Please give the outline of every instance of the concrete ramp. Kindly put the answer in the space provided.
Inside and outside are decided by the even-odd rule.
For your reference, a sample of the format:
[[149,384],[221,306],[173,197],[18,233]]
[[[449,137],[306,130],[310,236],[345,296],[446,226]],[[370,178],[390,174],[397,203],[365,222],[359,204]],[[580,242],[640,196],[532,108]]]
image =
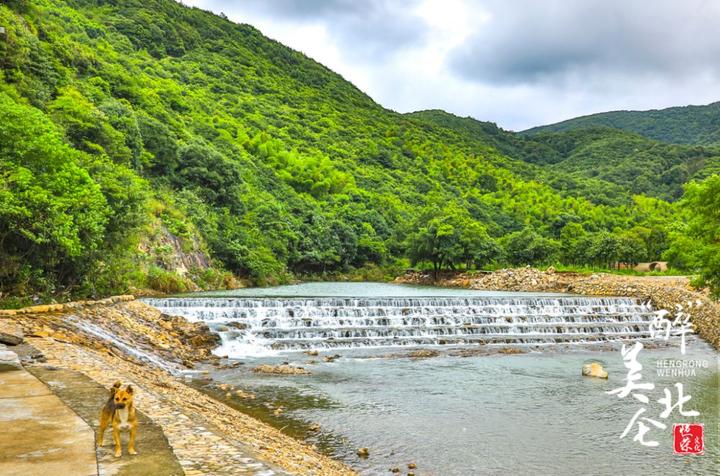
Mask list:
[[77,476],[98,475],[95,447],[94,431],[40,381],[25,370],[0,370],[0,473],[4,476],[46,476],[50,475]]
[[[161,428],[143,413],[137,410],[138,426],[138,438],[136,443],[137,455],[127,455],[127,440],[129,436],[127,431],[122,432],[121,437],[123,444],[123,456],[119,459],[113,456],[112,429],[108,429],[105,435],[105,446],[96,450],[100,476],[179,476],[185,474]],[[83,374],[73,370],[56,368],[51,366],[31,366],[26,368],[59,398],[93,428],[97,429],[99,425],[99,411],[106,402],[109,395],[108,389]]]

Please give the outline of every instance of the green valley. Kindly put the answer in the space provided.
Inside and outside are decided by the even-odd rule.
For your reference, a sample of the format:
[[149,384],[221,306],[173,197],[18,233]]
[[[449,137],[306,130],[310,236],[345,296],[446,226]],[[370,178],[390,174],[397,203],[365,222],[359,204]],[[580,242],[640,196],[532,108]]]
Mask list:
[[[716,135],[701,116],[695,132],[643,134],[653,127],[626,128],[628,120],[593,123],[594,128],[552,128],[523,135],[440,111],[400,114],[386,109],[330,69],[265,36],[256,29],[171,0],[10,0],[0,5],[0,24],[7,30],[0,43],[0,291],[5,295],[95,296],[149,288],[169,292],[234,285],[236,276],[259,285],[333,273],[363,273],[376,276],[412,265],[446,268],[555,264],[607,266],[619,261],[633,263],[669,256],[689,273],[705,265],[687,246],[692,232],[712,239],[686,210],[703,197],[696,184],[690,187],[688,198],[679,201],[685,184],[720,172]],[[665,122],[656,130],[673,131],[681,126]],[[669,138],[684,145],[663,143]]]

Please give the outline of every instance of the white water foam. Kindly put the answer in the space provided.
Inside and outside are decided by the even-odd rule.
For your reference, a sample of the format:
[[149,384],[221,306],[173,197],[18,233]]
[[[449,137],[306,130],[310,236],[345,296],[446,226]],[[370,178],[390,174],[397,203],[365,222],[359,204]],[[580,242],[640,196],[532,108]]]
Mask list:
[[279,352],[312,349],[488,344],[539,345],[562,343],[582,344],[650,337],[649,326],[653,316],[651,305],[632,298],[523,296],[501,297],[421,297],[351,298],[329,297],[301,298],[180,298],[146,299],[147,303],[166,313],[183,316],[193,321],[204,321],[221,336],[222,344],[214,353],[231,357],[266,356]]

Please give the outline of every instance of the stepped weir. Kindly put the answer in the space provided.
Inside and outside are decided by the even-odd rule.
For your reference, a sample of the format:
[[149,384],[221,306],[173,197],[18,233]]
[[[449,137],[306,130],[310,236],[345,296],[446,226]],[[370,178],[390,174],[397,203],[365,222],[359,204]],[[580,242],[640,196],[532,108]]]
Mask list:
[[531,344],[584,343],[649,338],[653,312],[650,305],[633,298],[593,297],[487,296],[481,297],[400,297],[346,298],[326,297],[304,298],[177,298],[145,299],[146,303],[168,314],[182,316],[193,321],[204,321],[221,336],[223,343],[221,349],[231,356],[256,355],[276,351],[368,347],[493,344],[527,345]]

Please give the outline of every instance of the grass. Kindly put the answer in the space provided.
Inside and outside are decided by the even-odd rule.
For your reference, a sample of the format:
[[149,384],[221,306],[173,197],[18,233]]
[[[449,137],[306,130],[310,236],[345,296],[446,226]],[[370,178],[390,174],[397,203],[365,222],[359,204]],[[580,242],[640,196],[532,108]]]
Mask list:
[[20,297],[16,296],[5,296],[0,298],[0,309],[18,309],[24,307],[31,306],[35,304],[30,296],[24,296]]

